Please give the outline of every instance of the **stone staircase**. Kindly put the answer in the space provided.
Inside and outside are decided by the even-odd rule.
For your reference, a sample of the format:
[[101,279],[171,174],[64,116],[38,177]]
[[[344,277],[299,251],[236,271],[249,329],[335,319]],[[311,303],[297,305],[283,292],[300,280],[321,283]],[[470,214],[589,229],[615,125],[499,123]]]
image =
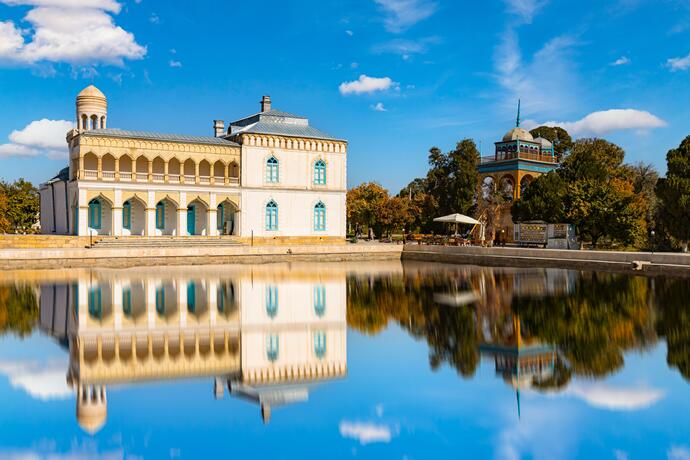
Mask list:
[[152,248],[175,247],[209,247],[232,246],[238,246],[242,245],[238,237],[232,236],[197,236],[182,237],[160,236],[158,237],[122,237],[124,238],[108,237],[104,238],[94,243],[93,248],[97,249],[132,248]]

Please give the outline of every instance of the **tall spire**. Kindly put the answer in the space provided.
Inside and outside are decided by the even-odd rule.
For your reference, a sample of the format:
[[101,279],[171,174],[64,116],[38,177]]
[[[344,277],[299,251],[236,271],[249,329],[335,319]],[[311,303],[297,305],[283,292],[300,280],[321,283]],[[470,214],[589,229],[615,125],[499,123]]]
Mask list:
[[520,127],[520,115],[521,101],[519,98],[518,102],[518,106],[516,123],[516,127]]

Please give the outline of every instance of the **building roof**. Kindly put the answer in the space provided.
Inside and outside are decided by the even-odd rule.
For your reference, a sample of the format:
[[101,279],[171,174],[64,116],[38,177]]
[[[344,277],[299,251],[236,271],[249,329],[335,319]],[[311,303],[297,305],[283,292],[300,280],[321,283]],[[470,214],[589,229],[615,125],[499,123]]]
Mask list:
[[524,129],[519,127],[515,127],[503,136],[503,142],[507,142],[515,140],[520,140],[529,141],[533,142],[534,140],[533,136],[528,131]]
[[89,85],[80,92],[77,97],[84,96],[88,96],[97,97],[101,98],[106,99],[105,95],[96,87],[93,85]]
[[89,136],[96,136],[148,140],[199,144],[218,145],[232,147],[238,147],[240,146],[236,143],[221,137],[203,136],[197,136],[161,133],[145,131],[133,131],[108,128],[106,129],[99,129],[82,131],[80,135]]
[[309,125],[309,120],[305,117],[273,109],[272,110],[257,113],[230,123],[228,135],[232,136],[244,133],[268,134],[329,140],[342,140]]
[[540,143],[543,149],[548,149],[553,147],[553,143],[548,140],[540,136],[533,140],[536,142]]

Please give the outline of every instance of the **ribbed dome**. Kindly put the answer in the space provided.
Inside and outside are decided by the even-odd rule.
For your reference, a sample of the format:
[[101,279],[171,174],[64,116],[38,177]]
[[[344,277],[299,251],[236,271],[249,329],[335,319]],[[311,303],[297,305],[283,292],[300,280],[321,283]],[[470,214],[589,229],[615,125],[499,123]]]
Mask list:
[[516,140],[534,141],[533,136],[526,130],[520,127],[516,127],[504,135],[503,140],[505,142]]
[[77,420],[79,425],[82,429],[90,434],[94,434],[100,430],[105,425],[107,416],[107,408],[105,404],[99,404],[94,406],[82,405],[78,406],[77,411]]
[[93,85],[89,85],[80,92],[77,97],[81,97],[85,96],[92,97],[96,97],[106,99],[106,97],[98,88]]

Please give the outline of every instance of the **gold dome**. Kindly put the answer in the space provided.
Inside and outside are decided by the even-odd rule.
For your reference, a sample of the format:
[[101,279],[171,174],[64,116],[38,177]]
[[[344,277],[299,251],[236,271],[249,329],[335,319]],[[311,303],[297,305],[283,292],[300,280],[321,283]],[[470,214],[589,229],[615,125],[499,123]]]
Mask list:
[[77,97],[92,97],[106,99],[106,97],[98,88],[93,85],[89,85],[80,92]]
[[504,135],[503,140],[505,142],[513,141],[515,140],[534,141],[533,136],[526,130],[519,127],[514,128]]

